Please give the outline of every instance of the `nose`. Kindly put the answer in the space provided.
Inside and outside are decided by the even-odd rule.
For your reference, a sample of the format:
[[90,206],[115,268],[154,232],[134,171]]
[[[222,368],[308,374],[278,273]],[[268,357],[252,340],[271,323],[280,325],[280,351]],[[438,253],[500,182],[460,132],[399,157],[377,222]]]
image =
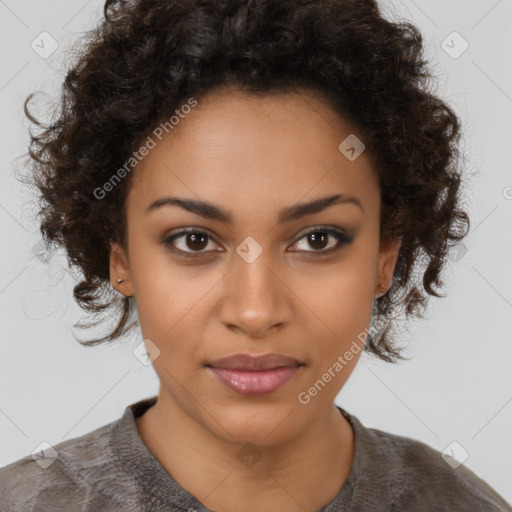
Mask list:
[[290,295],[294,295],[285,282],[285,275],[272,262],[270,256],[263,251],[257,258],[253,260],[242,257],[237,254],[234,258],[233,266],[225,278],[225,282],[220,311],[220,319],[229,329],[242,331],[249,338],[264,338],[267,333],[285,325],[289,323],[293,315],[293,310]]

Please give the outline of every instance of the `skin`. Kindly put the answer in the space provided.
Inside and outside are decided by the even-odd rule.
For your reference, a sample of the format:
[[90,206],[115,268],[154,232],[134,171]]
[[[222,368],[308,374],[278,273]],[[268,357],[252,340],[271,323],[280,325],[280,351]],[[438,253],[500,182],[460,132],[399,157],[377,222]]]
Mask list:
[[[335,498],[349,474],[355,454],[352,427],[334,406],[335,398],[351,374],[360,356],[360,350],[308,404],[299,403],[298,394],[308,390],[369,326],[373,301],[389,289],[401,242],[381,243],[379,236],[380,188],[368,151],[350,162],[337,147],[354,129],[311,92],[292,93],[254,97],[233,89],[203,97],[195,108],[138,163],[127,199],[128,241],[126,250],[112,243],[110,270],[112,284],[125,296],[135,296],[142,334],[161,350],[152,364],[160,380],[159,401],[135,422],[144,443],[176,481],[209,508],[222,512],[289,511],[315,511]],[[306,364],[283,387],[267,395],[247,397],[228,389],[204,366],[206,362],[237,353],[262,354],[274,352],[294,357]],[[208,201],[232,213],[233,225],[205,218],[176,206],[165,206],[145,214],[145,208],[155,200],[167,195]],[[363,209],[349,203],[333,205],[323,211],[280,225],[277,220],[280,209],[337,193],[352,195],[360,199]],[[324,225],[344,231],[354,239],[329,255],[319,255],[338,244],[333,235],[317,245],[304,233]],[[188,226],[208,231],[209,237],[201,244],[184,235],[170,246],[199,256],[193,259],[171,253],[164,239]],[[235,250],[250,235],[262,247],[262,254],[249,264]],[[250,442],[261,458],[249,468],[236,453]]]

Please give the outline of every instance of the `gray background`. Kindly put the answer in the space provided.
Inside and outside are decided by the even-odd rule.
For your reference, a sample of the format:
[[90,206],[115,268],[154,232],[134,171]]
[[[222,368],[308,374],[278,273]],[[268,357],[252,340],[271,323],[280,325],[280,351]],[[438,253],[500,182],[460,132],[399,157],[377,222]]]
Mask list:
[[[406,354],[414,360],[393,366],[364,356],[336,401],[368,426],[418,439],[443,452],[454,440],[470,455],[464,463],[512,503],[512,383],[511,374],[512,242],[510,223],[512,216],[512,175],[510,167],[512,96],[511,52],[512,8],[511,0],[459,1],[406,0],[399,2],[380,2],[387,17],[398,15],[414,22],[422,30],[438,81],[438,93],[450,102],[464,121],[464,147],[470,156],[466,187],[472,226],[462,251],[454,254],[447,276],[447,298],[431,300],[427,321],[415,324],[401,339],[410,344]],[[43,90],[53,97],[58,92],[73,41],[102,16],[103,1],[39,2],[0,0],[0,43],[2,48],[0,78],[0,170],[2,178],[0,193],[1,264],[0,269],[0,306],[2,325],[0,371],[0,467],[34,451],[43,441],[54,444],[86,433],[118,418],[129,404],[158,392],[158,380],[152,368],[141,363],[132,352],[143,339],[136,335],[113,346],[85,349],[72,336],[72,327],[83,315],[72,299],[73,280],[61,251],[51,256],[37,253],[41,238],[32,216],[36,204],[13,174],[13,167],[22,165],[18,158],[26,152],[28,123],[22,111],[23,100],[32,91]],[[46,30],[60,45],[48,59],[30,46],[39,44]],[[464,39],[470,46],[460,55]],[[463,452],[455,448],[456,459]]]

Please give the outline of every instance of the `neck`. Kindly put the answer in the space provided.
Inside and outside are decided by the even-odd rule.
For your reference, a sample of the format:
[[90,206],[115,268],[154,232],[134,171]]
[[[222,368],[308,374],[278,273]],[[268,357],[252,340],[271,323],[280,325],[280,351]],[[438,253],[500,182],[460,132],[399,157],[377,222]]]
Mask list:
[[277,444],[253,446],[248,439],[246,443],[234,443],[215,435],[188,415],[171,399],[167,399],[160,394],[157,403],[135,421],[142,439],[150,451],[177,483],[210,509],[223,512],[282,511],[309,511],[314,512],[331,501],[337,495],[350,472],[354,455],[353,431],[349,423],[332,403],[313,423],[292,438]]

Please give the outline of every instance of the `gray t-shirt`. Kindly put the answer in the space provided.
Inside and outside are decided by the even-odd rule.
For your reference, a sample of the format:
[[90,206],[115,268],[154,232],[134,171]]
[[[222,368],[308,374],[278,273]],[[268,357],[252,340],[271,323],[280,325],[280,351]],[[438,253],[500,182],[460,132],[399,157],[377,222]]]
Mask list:
[[[178,512],[212,512],[175,481],[146,447],[138,433],[134,419],[143,413],[158,400],[156,396],[129,405],[120,419],[82,436],[62,442],[53,447],[59,456],[45,449],[39,459],[29,455],[0,469],[0,512],[82,512],[86,511],[103,512],[167,511]],[[355,417],[337,407],[354,428],[355,444],[354,461],[348,478],[335,498],[317,512],[412,511],[416,512],[453,511],[512,512],[512,507],[485,482],[463,465],[453,468],[442,457],[440,452],[419,441],[366,427]]]

